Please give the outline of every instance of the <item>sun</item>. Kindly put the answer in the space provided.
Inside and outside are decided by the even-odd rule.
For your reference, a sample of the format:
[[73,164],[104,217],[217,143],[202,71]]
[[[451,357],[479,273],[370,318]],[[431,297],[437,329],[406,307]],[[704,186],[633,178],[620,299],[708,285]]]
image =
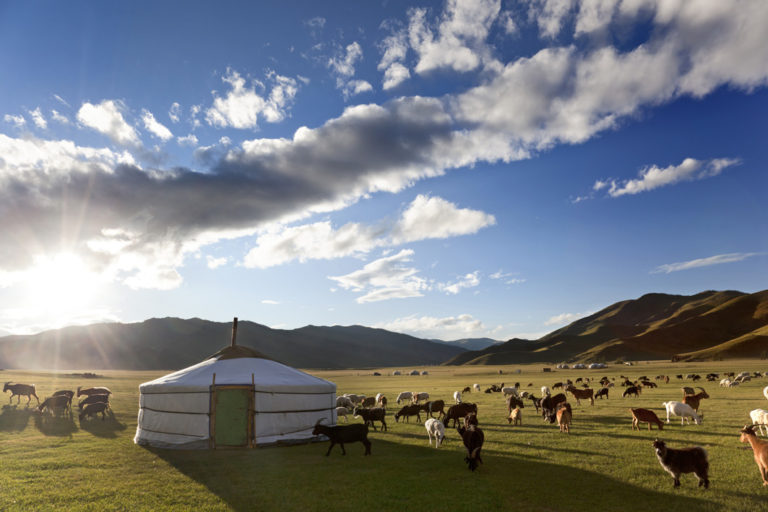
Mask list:
[[69,313],[74,313],[86,307],[97,292],[101,281],[99,275],[89,270],[81,258],[71,253],[59,253],[51,256],[40,256],[36,258],[33,267],[28,272],[27,286],[29,303],[39,312],[49,317],[64,317]]

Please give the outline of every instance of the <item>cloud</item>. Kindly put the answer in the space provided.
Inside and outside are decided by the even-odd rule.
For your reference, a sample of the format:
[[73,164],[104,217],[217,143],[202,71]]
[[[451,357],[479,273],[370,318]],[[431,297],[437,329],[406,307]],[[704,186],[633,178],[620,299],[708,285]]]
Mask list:
[[278,301],[267,299],[265,299],[261,301],[262,304],[269,305],[277,305],[282,304]]
[[367,264],[361,269],[342,276],[329,276],[328,278],[337,282],[341,288],[366,294],[355,299],[359,303],[374,302],[378,301],[422,296],[429,286],[426,280],[416,275],[419,271],[408,266],[412,259],[413,251],[405,249],[394,255],[383,257]]
[[355,65],[363,56],[362,48],[358,42],[354,42],[346,46],[343,51],[339,51],[336,55],[328,59],[327,65],[336,76],[336,87],[341,90],[345,98],[364,92],[371,91],[373,88],[369,82],[362,80],[352,80],[355,73]]
[[547,326],[551,326],[558,325],[556,326],[566,325],[586,316],[586,314],[574,313],[564,313],[551,317],[543,323]]
[[34,123],[38,128],[43,129],[47,129],[47,122],[44,116],[41,111],[40,107],[35,108],[37,109],[28,112]]
[[414,315],[397,319],[392,321],[375,324],[374,327],[380,328],[426,338],[445,339],[454,339],[485,336],[488,331],[481,321],[468,314],[461,314],[456,316],[441,317],[421,316]]
[[77,114],[77,118],[80,123],[105,135],[111,139],[114,143],[124,146],[140,146],[140,140],[134,128],[126,122],[122,114],[125,107],[121,101],[115,100],[104,100],[96,105],[87,102],[82,105]]
[[664,273],[668,274],[674,272],[728,263],[739,262],[755,256],[763,255],[760,253],[732,253],[728,254],[724,254],[682,262],[660,265],[650,273]]
[[208,269],[215,269],[227,264],[229,258],[225,257],[215,258],[209,255],[206,257]]
[[719,175],[724,169],[742,163],[739,159],[724,158],[702,161],[686,157],[680,165],[673,165],[663,168],[654,165],[641,169],[638,179],[626,180],[619,182],[615,180],[599,180],[594,183],[593,190],[598,191],[610,186],[607,194],[614,198],[624,195],[632,195],[685,181],[695,181]]
[[451,295],[455,295],[459,293],[461,289],[475,287],[480,284],[479,271],[474,271],[463,276],[457,281],[453,283],[438,283],[437,286],[439,290]]
[[145,129],[161,140],[166,141],[174,137],[168,128],[157,121],[152,113],[146,109],[142,109],[142,119]]
[[51,111],[51,119],[61,124],[68,125],[71,123],[71,122],[68,117],[60,113],[57,110],[53,109]]
[[314,17],[304,22],[307,26],[314,28],[318,28],[322,29],[325,25],[326,23],[326,19],[322,17],[318,16],[319,17]]
[[329,221],[284,228],[280,228],[258,236],[255,248],[251,249],[244,259],[244,266],[252,268],[265,268],[287,263],[296,260],[303,262],[313,259],[331,259],[349,256],[359,256],[379,247],[399,245],[408,242],[472,234],[496,222],[493,216],[480,211],[463,208],[441,198],[419,195],[409,205],[394,224],[388,225],[383,222],[373,225],[348,223],[335,230]]
[[378,70],[384,72],[383,90],[388,90],[396,87],[410,77],[410,72],[404,64],[409,46],[407,38],[407,33],[405,29],[399,29],[381,42],[380,49],[382,52],[382,57],[377,67]]
[[181,137],[177,137],[177,144],[184,146],[194,147],[198,145],[198,138],[193,134],[188,134],[187,136]]
[[169,109],[168,114],[169,119],[174,123],[180,122],[181,112],[181,107],[178,102],[174,102]]
[[60,103],[65,106],[69,108],[71,108],[71,105],[65,100],[60,96],[56,94],[54,94],[53,97]]
[[[256,91],[255,86],[248,87],[245,79],[235,70],[227,68],[226,74],[222,77],[222,81],[229,85],[230,89],[223,98],[214,93],[214,101],[212,106],[206,110],[206,120],[209,125],[219,128],[231,127],[241,129],[252,129],[257,127],[260,118],[272,123],[282,121],[287,114],[287,110],[294,98],[298,90],[297,80],[270,72],[267,77],[272,82],[272,88],[267,96],[260,95]],[[264,85],[259,82],[255,82],[261,89],[265,89]],[[193,118],[197,113],[193,111]]]
[[26,122],[25,118],[21,115],[16,115],[4,114],[4,121],[7,123],[13,124],[15,128],[20,128],[24,126]]

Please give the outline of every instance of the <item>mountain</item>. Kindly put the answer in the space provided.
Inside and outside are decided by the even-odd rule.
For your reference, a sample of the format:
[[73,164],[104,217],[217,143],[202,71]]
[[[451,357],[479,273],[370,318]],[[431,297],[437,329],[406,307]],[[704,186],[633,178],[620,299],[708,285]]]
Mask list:
[[496,344],[503,343],[502,341],[496,340],[489,338],[467,338],[463,339],[447,341],[436,339],[431,339],[430,341],[451,346],[457,346],[467,350],[473,351],[482,350],[488,347]]
[[[103,323],[84,326],[73,326],[32,335],[16,335],[0,338],[0,368],[52,369],[128,369],[137,370],[178,369],[197,363],[231,342],[231,324],[213,322],[200,319],[155,318],[138,323]],[[444,345],[402,334],[360,326],[304,327],[292,330],[273,329],[253,322],[242,321],[238,323],[237,344],[251,347],[271,358],[289,365],[302,368],[349,368],[428,365],[438,364],[464,351],[461,347]]]
[[587,361],[607,361],[619,359],[656,359],[697,360],[742,357],[768,357],[768,290],[751,294],[734,291],[708,291],[690,296],[659,294],[647,294],[637,299],[618,302],[594,314],[578,320],[535,341],[516,339],[478,351],[470,351],[459,354],[444,364],[509,364],[531,362]]

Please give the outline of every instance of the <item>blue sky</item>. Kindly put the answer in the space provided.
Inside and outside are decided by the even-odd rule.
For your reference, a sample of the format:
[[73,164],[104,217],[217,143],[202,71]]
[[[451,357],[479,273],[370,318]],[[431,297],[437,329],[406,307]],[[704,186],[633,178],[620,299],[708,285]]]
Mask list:
[[651,292],[691,294],[710,289],[752,292],[768,288],[768,179],[765,172],[768,105],[768,2],[625,0],[503,2],[490,0],[405,3],[393,2],[173,3],[1,3],[0,15],[0,333],[30,333],[71,324],[171,316],[227,321],[235,316],[275,327],[363,324],[426,337],[537,337],[610,304]]

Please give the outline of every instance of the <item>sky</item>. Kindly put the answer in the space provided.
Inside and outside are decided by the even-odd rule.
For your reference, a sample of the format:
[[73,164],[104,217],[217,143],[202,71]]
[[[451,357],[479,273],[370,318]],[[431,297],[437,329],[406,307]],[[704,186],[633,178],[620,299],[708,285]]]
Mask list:
[[106,321],[135,322],[158,316],[229,321],[234,317],[288,330],[306,325],[367,325],[428,338],[536,338],[618,301],[654,292],[689,295],[708,290],[760,291],[768,287],[768,2],[706,0],[450,0],[443,2],[120,2],[0,2],[0,334],[27,334],[68,325]]

